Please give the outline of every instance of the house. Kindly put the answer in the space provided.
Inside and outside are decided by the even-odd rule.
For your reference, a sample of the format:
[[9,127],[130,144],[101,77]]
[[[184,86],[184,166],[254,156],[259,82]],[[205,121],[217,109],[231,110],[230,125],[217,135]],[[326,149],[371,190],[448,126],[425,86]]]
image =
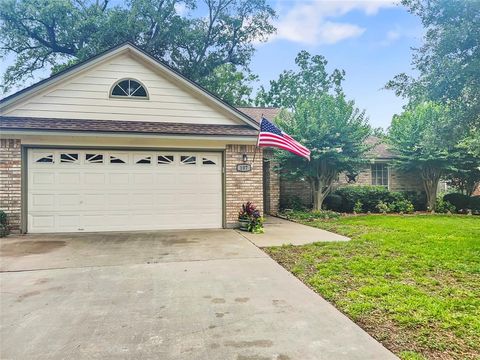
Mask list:
[[[234,108],[200,86],[130,43],[125,43],[109,50],[0,100],[0,209],[6,211],[10,230],[32,233],[147,230],[168,229],[228,228],[237,226],[238,211],[243,203],[251,200],[262,212],[276,214],[281,200],[298,195],[307,203],[311,203],[311,191],[304,181],[291,182],[280,178],[271,161],[273,151],[255,147],[262,115],[273,120],[280,110],[275,108]],[[418,178],[397,172],[388,165],[392,156],[381,143],[372,154],[372,167],[358,174],[355,183],[384,185],[393,190],[418,188]],[[346,182],[340,177],[339,185]]]
[[[253,201],[263,211],[263,181],[262,150],[255,147],[259,124],[247,114],[227,104],[198,85],[130,43],[126,43],[111,49],[5,98],[0,101],[0,208],[8,214],[9,227],[15,231],[36,233],[208,228],[235,227],[242,202]],[[258,160],[251,166],[255,151]]]

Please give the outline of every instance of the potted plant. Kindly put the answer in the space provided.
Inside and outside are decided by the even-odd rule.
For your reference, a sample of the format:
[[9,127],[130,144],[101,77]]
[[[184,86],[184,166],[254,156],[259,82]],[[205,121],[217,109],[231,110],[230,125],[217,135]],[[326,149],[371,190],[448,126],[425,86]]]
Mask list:
[[241,230],[256,233],[263,233],[263,219],[260,214],[260,211],[256,209],[255,205],[250,202],[246,202],[248,203],[242,205],[242,209],[239,213],[238,218]]

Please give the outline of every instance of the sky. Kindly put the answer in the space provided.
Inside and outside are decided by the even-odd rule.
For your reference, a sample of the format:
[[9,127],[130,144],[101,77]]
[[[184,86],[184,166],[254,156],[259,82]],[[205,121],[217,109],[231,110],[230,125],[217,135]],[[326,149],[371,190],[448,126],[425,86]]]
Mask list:
[[277,33],[266,42],[258,45],[251,66],[252,71],[260,76],[259,84],[268,86],[269,80],[276,79],[283,70],[295,69],[294,58],[299,51],[304,49],[313,54],[321,54],[327,58],[329,71],[337,68],[346,70],[344,88],[347,97],[354,100],[359,108],[365,109],[372,126],[387,128],[391,121],[393,114],[400,113],[405,101],[395,96],[393,91],[383,89],[387,81],[402,72],[414,75],[411,64],[412,56],[412,47],[420,46],[423,33],[423,28],[418,18],[408,13],[406,9],[389,0],[353,1],[315,0],[288,1],[284,0],[271,0],[271,4],[278,14],[276,22]]
[[[259,80],[255,85],[257,89],[261,85],[268,86],[270,80],[276,79],[283,70],[295,69],[294,59],[300,50],[308,50],[312,55],[320,54],[326,57],[329,71],[338,68],[346,71],[344,90],[348,98],[355,101],[358,107],[365,110],[372,126],[388,128],[393,115],[401,112],[405,100],[395,96],[393,91],[383,89],[386,83],[396,75],[403,72],[414,75],[411,64],[412,54],[411,48],[420,46],[423,33],[423,29],[419,19],[407,12],[405,8],[396,4],[393,0],[267,0],[279,16],[275,21],[277,32],[264,43],[255,44],[256,50],[251,63],[251,71],[259,76]],[[47,70],[38,72],[34,82],[48,76],[50,72]],[[13,62],[13,57],[6,57],[3,65]]]

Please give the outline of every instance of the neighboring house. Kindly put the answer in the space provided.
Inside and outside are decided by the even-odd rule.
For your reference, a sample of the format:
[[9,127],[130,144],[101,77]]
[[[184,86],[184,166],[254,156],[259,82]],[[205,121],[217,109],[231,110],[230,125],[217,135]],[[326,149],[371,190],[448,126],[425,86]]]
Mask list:
[[[395,155],[389,150],[388,146],[377,137],[371,136],[366,140],[367,144],[373,146],[371,150],[367,152],[366,157],[368,160],[368,164],[356,174],[341,173],[334,186],[337,188],[341,186],[370,185],[383,186],[392,191],[398,191],[402,192],[406,191],[419,193],[424,191],[420,175],[412,172],[407,172],[397,169],[393,166],[393,162]],[[285,180],[281,179],[281,198],[283,202],[293,198],[297,199],[306,206],[310,206],[313,202],[313,196],[309,182],[298,180]]]
[[259,124],[246,114],[232,107],[196,84],[128,42],[107,51],[1,100],[0,105],[0,209],[7,211],[10,229],[33,233],[206,228],[235,227],[242,202],[253,201],[263,210],[263,183],[262,150],[258,149],[256,155],[258,160],[249,173],[237,170],[237,164],[252,164]]

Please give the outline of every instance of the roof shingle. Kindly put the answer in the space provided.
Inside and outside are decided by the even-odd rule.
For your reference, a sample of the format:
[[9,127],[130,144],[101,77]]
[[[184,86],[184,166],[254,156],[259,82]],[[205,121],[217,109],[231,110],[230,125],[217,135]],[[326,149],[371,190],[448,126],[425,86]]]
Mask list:
[[210,135],[245,136],[257,136],[258,131],[247,125],[228,125],[206,124],[172,123],[136,121],[98,120],[72,119],[46,118],[12,117],[0,116],[0,130],[31,130],[54,131],[69,131],[102,132],[137,133],[160,134],[187,135],[195,135],[206,136]]

